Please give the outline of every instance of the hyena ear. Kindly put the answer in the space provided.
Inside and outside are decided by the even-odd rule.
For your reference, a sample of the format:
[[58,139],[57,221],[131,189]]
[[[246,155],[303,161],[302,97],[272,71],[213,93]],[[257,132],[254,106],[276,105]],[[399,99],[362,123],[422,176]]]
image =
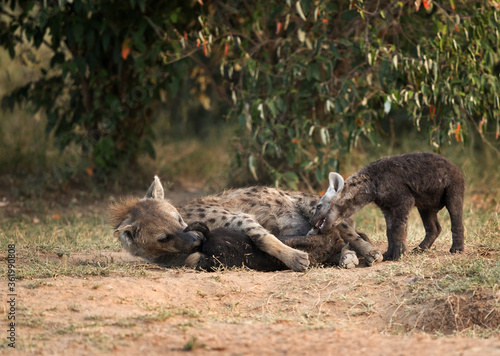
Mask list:
[[115,237],[127,237],[131,239],[133,239],[134,233],[134,227],[132,223],[131,225],[128,219],[124,221],[115,229],[114,234]]
[[328,190],[335,194],[335,195],[339,193],[342,189],[344,185],[344,181],[343,177],[339,174],[335,172],[330,172],[329,175],[329,186]]
[[158,177],[159,176],[155,176],[153,182],[149,188],[144,198],[143,199],[151,198],[156,199],[164,199],[164,190]]

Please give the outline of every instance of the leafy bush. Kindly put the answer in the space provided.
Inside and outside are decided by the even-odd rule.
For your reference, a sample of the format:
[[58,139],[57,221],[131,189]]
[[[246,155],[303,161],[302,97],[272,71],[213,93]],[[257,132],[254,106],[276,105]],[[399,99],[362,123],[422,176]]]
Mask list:
[[490,1],[433,2],[429,1],[292,1],[282,2],[257,0],[249,4],[237,1],[211,2],[202,7],[198,27],[180,37],[177,49],[167,42],[174,61],[196,50],[211,58],[212,67],[218,66],[228,80],[227,88],[234,103],[230,117],[239,121],[241,142],[238,148],[238,158],[241,165],[247,165],[253,178],[295,187],[299,179],[313,186],[324,180],[329,172],[338,168],[339,160],[363,135],[375,143],[385,129],[395,136],[394,121],[410,121],[418,131],[422,126],[429,130],[430,143],[437,151],[444,142],[464,142],[472,128],[477,128],[483,137],[496,129],[495,139],[498,139],[499,121],[499,40],[498,5]]
[[[161,47],[158,41],[166,36],[163,28],[168,28],[171,22],[171,15],[180,5],[162,2],[140,0],[134,1],[92,1],[50,2],[46,3],[19,0],[10,2],[10,7],[2,5],[0,12],[3,16],[0,31],[0,44],[9,50],[11,57],[20,56],[23,49],[22,44],[30,44],[34,50],[44,46],[50,49],[50,58],[41,70],[40,78],[16,89],[2,100],[3,107],[12,109],[16,104],[29,103],[34,111],[43,110],[47,117],[47,132],[53,132],[57,143],[62,149],[74,143],[82,157],[90,156],[97,173],[107,174],[121,164],[133,164],[140,153],[145,152],[154,157],[151,127],[154,100],[160,99],[160,90],[167,79],[170,68],[162,67]],[[182,15],[190,15],[188,6]],[[68,171],[60,170],[62,174],[71,173],[71,166]],[[175,21],[183,21],[181,16]]]
[[41,79],[18,89],[3,99],[4,106],[12,108],[17,102],[27,101],[48,114],[48,131],[53,130],[61,148],[75,142],[84,154],[91,153],[95,166],[103,171],[115,168],[120,162],[132,163],[141,151],[154,155],[150,125],[155,102],[162,100],[160,91],[165,89],[175,107],[194,92],[185,90],[179,99],[179,88],[187,76],[200,79],[189,82],[207,109],[215,94],[230,109],[229,120],[240,124],[236,161],[255,180],[295,188],[299,180],[312,187],[323,182],[329,171],[337,169],[341,158],[364,136],[375,144],[383,133],[397,136],[399,122],[408,123],[416,130],[428,130],[430,146],[437,150],[446,142],[463,144],[474,130],[498,152],[500,105],[498,3],[490,0],[476,1],[463,0],[349,1],[302,0],[274,1],[179,1],[159,2],[136,0],[116,2],[75,0],[70,3],[44,5],[18,0],[0,8],[5,17],[0,30],[0,43],[16,56],[17,43],[27,41],[37,48],[45,43],[52,51],[49,68],[43,70]]

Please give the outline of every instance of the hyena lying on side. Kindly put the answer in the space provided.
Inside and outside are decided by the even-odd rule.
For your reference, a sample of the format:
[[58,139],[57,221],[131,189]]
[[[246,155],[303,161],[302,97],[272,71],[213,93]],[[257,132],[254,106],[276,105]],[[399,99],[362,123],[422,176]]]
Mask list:
[[437,212],[446,206],[450,216],[453,243],[450,252],[454,253],[464,251],[464,231],[462,219],[465,184],[464,176],[461,170],[449,160],[439,155],[431,153],[413,153],[379,159],[363,168],[344,181],[340,175],[332,172],[329,176],[331,195],[321,199],[313,219],[315,231],[329,230],[369,203],[374,202],[382,211],[386,221],[388,244],[388,249],[383,256],[384,260],[398,260],[407,250],[407,223],[410,211],[413,206],[417,207],[426,231],[425,238],[415,250],[419,251],[430,248],[442,230],[437,217]]
[[[182,208],[181,213],[164,198],[164,192],[159,180],[156,176],[144,199],[128,199],[111,207],[111,217],[115,227],[115,234],[119,237],[122,244],[133,255],[140,256],[152,262],[168,266],[180,266],[186,261],[188,265],[195,265],[192,254],[201,244],[200,237],[193,232],[185,232],[188,223],[200,221],[208,225],[210,229],[221,227],[243,233],[250,238],[257,248],[278,259],[291,269],[302,272],[309,264],[307,253],[288,246],[276,237],[305,235],[311,227],[309,220],[315,209],[317,198],[310,194],[293,192],[283,192],[272,188],[258,187],[227,191],[221,194],[198,199]],[[370,265],[381,260],[381,254],[372,247],[370,243],[363,239],[367,235],[359,235],[351,225],[344,224],[338,230],[343,239],[357,252],[365,258],[366,263]]]

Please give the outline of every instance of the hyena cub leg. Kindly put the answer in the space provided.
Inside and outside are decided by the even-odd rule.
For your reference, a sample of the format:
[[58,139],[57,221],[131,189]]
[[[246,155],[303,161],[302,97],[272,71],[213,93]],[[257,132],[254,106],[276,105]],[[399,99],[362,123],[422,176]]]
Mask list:
[[446,192],[446,207],[449,213],[451,222],[452,240],[453,241],[452,246],[450,250],[451,253],[464,252],[464,239],[463,214],[463,203],[465,186],[464,179],[462,175],[461,178],[457,184],[449,188]]
[[381,252],[377,250],[375,250],[369,239],[367,235],[361,232],[356,231],[354,227],[350,224],[344,222],[337,226],[343,239],[358,255],[364,257],[367,266],[371,266],[375,263],[381,262],[383,260],[383,256]]
[[437,209],[426,209],[418,208],[419,213],[421,217],[425,230],[426,234],[424,240],[419,244],[420,245],[412,250],[415,252],[420,252],[425,250],[431,247],[438,236],[442,230],[438,220]]

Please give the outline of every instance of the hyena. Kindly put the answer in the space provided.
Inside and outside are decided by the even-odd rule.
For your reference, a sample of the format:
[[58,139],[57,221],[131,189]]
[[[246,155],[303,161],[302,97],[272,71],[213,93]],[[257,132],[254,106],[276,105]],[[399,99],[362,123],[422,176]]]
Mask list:
[[143,199],[135,198],[127,198],[110,206],[110,217],[115,229],[114,234],[120,241],[123,247],[130,253],[135,256],[141,257],[153,263],[168,267],[177,267],[185,265],[192,267],[196,265],[196,261],[192,262],[188,258],[201,246],[202,238],[194,231],[185,231],[187,225],[175,207],[167,200],[163,199],[163,192],[150,190]]
[[[305,236],[311,228],[311,219],[315,213],[318,200],[316,195],[309,193],[290,191],[284,191],[269,187],[250,187],[224,191],[219,194],[197,199],[180,208],[180,213],[188,223],[199,221],[205,223],[210,230],[221,227],[245,233],[259,249],[276,258],[295,271],[303,271],[310,264],[306,253],[288,246],[281,240],[289,236]],[[335,228],[354,251],[364,257],[366,264],[369,266],[382,260],[382,254],[373,248],[366,235],[357,232],[354,227],[353,221],[349,219]],[[335,233],[329,230],[324,230],[324,235]]]
[[425,238],[415,250],[420,251],[430,248],[442,230],[436,213],[444,207],[448,210],[451,221],[452,240],[451,253],[464,251],[464,229],[462,220],[465,180],[462,171],[448,159],[433,153],[412,153],[380,159],[366,166],[344,181],[339,174],[332,172],[329,177],[331,194],[320,200],[315,214],[312,220],[316,230],[327,230],[344,220],[369,203],[374,202],[382,211],[386,221],[388,249],[383,255],[384,260],[398,260],[407,250],[407,223],[410,211],[413,206],[417,207],[426,231]]
[[[115,235],[119,237],[123,247],[134,255],[140,256],[152,262],[168,266],[186,263],[191,266],[195,264],[193,252],[201,245],[201,240],[185,231],[188,223],[200,221],[208,225],[210,229],[221,227],[243,233],[250,238],[257,248],[281,261],[288,267],[296,271],[303,271],[309,264],[308,253],[289,247],[276,237],[305,235],[311,226],[309,221],[313,214],[317,203],[317,198],[311,194],[292,192],[283,192],[274,188],[258,187],[238,189],[199,199],[181,208],[180,212],[164,198],[164,191],[157,176],[143,199],[127,199],[111,207],[111,218],[115,226]],[[381,260],[381,254],[372,247],[365,235],[357,233],[352,226],[347,224],[338,230],[342,237],[357,252],[363,256],[368,266]]]
[[[286,265],[281,261],[273,257],[256,247],[252,240],[244,233],[224,228],[219,228],[210,231],[204,223],[195,222],[188,225],[185,231],[198,231],[202,233],[204,239],[199,251],[193,254],[189,261],[193,262],[197,260],[196,269],[212,271],[222,267],[244,267],[261,271],[274,271],[287,269]],[[307,252],[311,265],[336,266],[343,268],[354,268],[359,262],[355,252],[350,250],[348,245],[344,242],[337,229],[333,234],[324,235],[316,235],[311,237],[301,236],[284,238],[282,241],[287,245]]]

